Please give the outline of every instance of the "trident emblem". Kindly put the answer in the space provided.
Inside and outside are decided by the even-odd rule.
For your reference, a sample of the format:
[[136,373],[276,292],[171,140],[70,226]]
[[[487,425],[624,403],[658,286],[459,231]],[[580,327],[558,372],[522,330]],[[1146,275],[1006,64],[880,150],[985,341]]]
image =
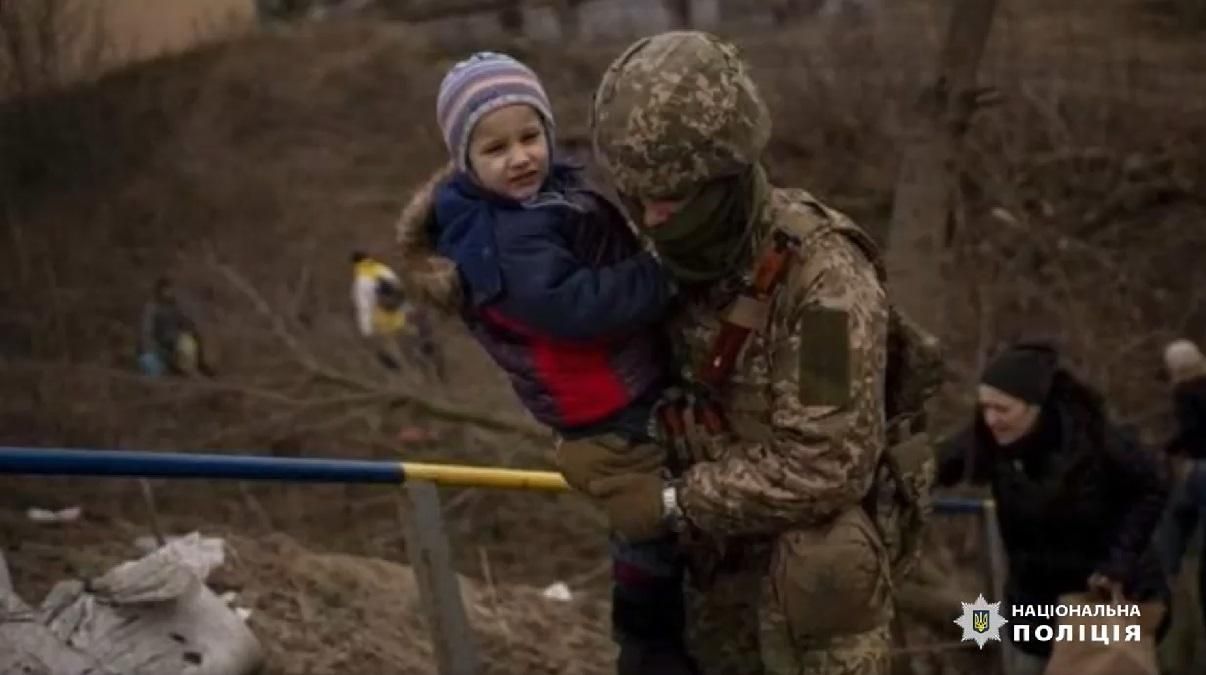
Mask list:
[[990,614],[988,610],[974,610],[972,613],[972,626],[975,632],[980,633],[984,633],[988,631],[990,624]]

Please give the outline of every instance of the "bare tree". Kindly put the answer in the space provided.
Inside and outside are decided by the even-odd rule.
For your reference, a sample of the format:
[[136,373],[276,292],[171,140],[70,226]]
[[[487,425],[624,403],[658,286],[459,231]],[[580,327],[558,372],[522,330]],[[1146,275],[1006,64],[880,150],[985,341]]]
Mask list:
[[673,25],[680,28],[690,28],[694,25],[693,8],[693,4],[692,0],[666,0],[665,5],[671,19]]
[[498,14],[500,25],[505,32],[514,35],[522,35],[525,28],[525,22],[522,4],[521,0],[512,0],[509,2],[505,2],[499,10]]
[[995,0],[968,0],[954,3],[947,36],[934,82],[921,101],[911,132],[905,140],[906,146],[896,190],[890,227],[887,266],[897,300],[915,319],[932,330],[945,326],[943,265],[946,259],[945,246],[956,205],[955,161],[958,155],[958,141],[971,110],[961,105],[970,95],[991,26],[996,4]]
[[562,38],[574,38],[580,35],[581,29],[581,23],[580,21],[581,13],[580,9],[585,0],[557,0],[555,6]]
[[57,88],[70,80],[85,79],[99,73],[108,45],[98,20],[97,8],[79,0],[4,0],[0,5],[0,97],[21,98],[36,95]]

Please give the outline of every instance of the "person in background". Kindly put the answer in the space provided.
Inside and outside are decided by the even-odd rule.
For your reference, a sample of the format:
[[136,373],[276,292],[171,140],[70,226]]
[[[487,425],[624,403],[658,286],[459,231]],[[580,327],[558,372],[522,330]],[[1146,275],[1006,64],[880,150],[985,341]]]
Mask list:
[[[1170,577],[1177,576],[1190,541],[1203,522],[1202,514],[1206,506],[1206,360],[1197,345],[1190,340],[1180,339],[1167,344],[1164,353],[1164,364],[1171,385],[1176,426],[1176,431],[1164,446],[1173,477],[1172,493],[1160,532],[1160,539],[1166,570]],[[1198,568],[1199,586],[1199,606],[1206,621],[1206,603],[1202,595],[1206,590],[1206,556],[1202,557]]]
[[[1168,490],[1165,471],[1158,459],[1123,434],[1108,420],[1102,397],[1060,364],[1058,354],[1049,344],[1024,342],[1010,346],[989,363],[981,376],[978,392],[978,409],[971,429],[940,453],[938,484],[949,485],[965,480],[991,484],[1001,535],[1009,562],[1002,613],[1014,624],[1030,622],[1032,630],[1055,619],[1012,615],[1009,605],[1055,605],[1062,594],[1096,591],[1104,598],[1121,596],[1135,603],[1161,599],[1167,608],[1169,591],[1151,535],[1161,516]],[[1014,641],[1011,629],[1006,631],[1007,675],[1041,675],[1050,656],[1051,641]]]
[[173,282],[167,278],[161,278],[156,281],[152,297],[144,307],[141,323],[139,347],[139,368],[145,375],[158,376],[168,373],[180,376],[213,376],[213,371],[206,359],[198,329],[195,322],[180,304]]
[[1168,375],[1173,386],[1174,408],[1178,427],[1176,435],[1165,446],[1169,454],[1196,460],[1206,459],[1206,359],[1195,343],[1182,339],[1170,343],[1166,348],[1164,357]]
[[355,310],[357,327],[362,337],[373,343],[378,360],[390,370],[399,370],[404,359],[421,367],[425,374],[433,374],[442,382],[445,377],[442,355],[434,344],[431,326],[421,312],[407,301],[397,274],[387,265],[361,251],[353,251],[351,258],[353,269],[352,299]]

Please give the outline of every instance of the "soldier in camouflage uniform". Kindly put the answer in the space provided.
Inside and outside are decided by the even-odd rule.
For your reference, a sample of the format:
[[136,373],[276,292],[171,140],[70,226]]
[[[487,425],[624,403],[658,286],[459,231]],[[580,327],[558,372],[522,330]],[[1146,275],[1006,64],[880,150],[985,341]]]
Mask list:
[[869,498],[885,444],[884,389],[889,310],[873,246],[851,221],[803,191],[770,187],[759,161],[772,130],[768,112],[734,47],[706,33],[670,32],[636,42],[611,65],[597,91],[591,115],[595,149],[630,214],[683,287],[684,302],[670,319],[688,387],[712,355],[712,342],[775,230],[796,238],[798,255],[740,354],[724,391],[712,392],[729,418],[729,432],[690,435],[691,466],[677,476],[618,483],[608,478],[642,453],[629,447],[626,455],[588,441],[564,442],[558,460],[570,485],[601,501],[616,531],[638,539],[664,529],[678,530],[691,569],[689,646],[707,675],[887,674],[891,614],[890,554],[863,502]]

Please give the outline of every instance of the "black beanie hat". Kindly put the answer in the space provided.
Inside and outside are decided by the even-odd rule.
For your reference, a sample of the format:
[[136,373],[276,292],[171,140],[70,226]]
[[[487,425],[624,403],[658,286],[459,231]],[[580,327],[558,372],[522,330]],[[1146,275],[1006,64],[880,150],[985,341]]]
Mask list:
[[1058,366],[1058,353],[1052,345],[1044,342],[1024,342],[1013,345],[997,356],[990,362],[983,372],[980,379],[982,383],[1033,405],[1042,405],[1046,399]]

